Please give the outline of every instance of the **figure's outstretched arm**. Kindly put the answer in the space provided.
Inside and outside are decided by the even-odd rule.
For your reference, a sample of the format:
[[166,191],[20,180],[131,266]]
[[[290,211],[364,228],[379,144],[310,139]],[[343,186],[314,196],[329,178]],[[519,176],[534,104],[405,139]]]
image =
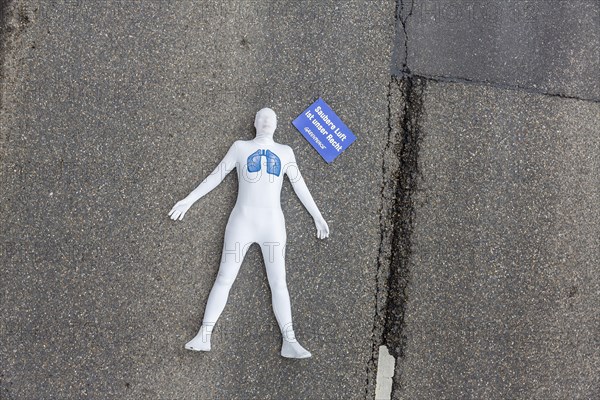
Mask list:
[[195,202],[208,193],[221,183],[227,174],[233,170],[236,166],[236,143],[234,142],[223,159],[210,175],[199,184],[187,197],[175,204],[169,213],[169,216],[174,220],[182,220],[184,216],[189,209]]
[[321,214],[301,174],[295,159],[295,156],[292,149],[291,161],[286,168],[286,173],[297,196],[313,218],[317,229],[317,237],[323,239],[329,236],[329,228],[325,220]]

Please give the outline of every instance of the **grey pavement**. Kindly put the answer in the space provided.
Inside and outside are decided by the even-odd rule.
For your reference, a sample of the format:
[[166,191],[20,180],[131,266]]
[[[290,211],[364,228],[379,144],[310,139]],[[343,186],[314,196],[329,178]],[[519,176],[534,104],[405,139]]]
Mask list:
[[600,392],[600,313],[600,279],[598,273],[600,254],[600,130],[600,104],[480,86],[429,82],[424,90],[419,158],[420,175],[419,188],[414,195],[414,229],[412,233],[412,256],[408,264],[404,327],[405,343],[404,354],[396,371],[395,399],[594,399]]
[[458,0],[399,0],[403,29],[398,29],[397,48],[393,62],[395,68],[400,71],[406,63],[413,74],[448,81],[485,83],[585,99],[600,101],[600,8],[596,0],[514,0],[492,1]]
[[[372,357],[371,335],[376,295],[374,272],[379,240],[380,155],[385,144],[389,64],[394,26],[394,5],[391,1],[334,3],[249,1],[236,3],[178,1],[48,2],[18,1],[16,23],[24,28],[10,38],[21,43],[11,56],[21,63],[9,71],[18,99],[7,106],[13,112],[2,157],[2,313],[0,362],[2,398],[152,398],[173,399],[258,398],[263,399],[364,398],[367,366]],[[271,307],[270,293],[259,249],[252,246],[235,283],[226,308],[216,328],[210,353],[190,352],[183,347],[198,331],[209,292],[218,270],[225,224],[236,197],[236,178],[231,174],[223,184],[197,203],[182,222],[172,222],[166,215],[175,202],[187,195],[216,166],[234,140],[253,137],[253,114],[266,105],[277,111],[280,123],[275,139],[293,147],[303,175],[332,232],[329,240],[318,241],[313,221],[286,182],[282,200],[288,231],[287,274],[296,334],[313,355],[311,360],[291,360],[280,357],[281,338]],[[327,165],[292,126],[290,122],[321,95],[361,139],[331,165]]]
[[600,105],[598,72],[600,59],[600,3],[593,1],[515,1],[493,2],[453,1],[401,1],[398,6],[397,31],[392,63],[397,79],[390,88],[391,139],[385,155],[392,170],[400,170],[400,180],[389,179],[383,192],[389,195],[381,256],[392,268],[380,278],[380,288],[390,287],[384,326],[384,341],[398,357],[392,398],[399,399],[591,399],[600,397],[600,312],[600,281],[598,277],[600,253]]
[[[600,5],[595,1],[336,1],[153,1],[15,0],[1,3],[6,16],[1,33],[2,65],[0,154],[0,399],[74,398],[239,399],[374,399],[379,346],[385,344],[396,359],[392,399],[594,399],[600,392],[600,285],[598,276],[600,197],[600,90],[597,79]],[[189,352],[182,346],[197,333],[208,294],[217,273],[226,221],[236,199],[234,174],[192,208],[181,223],[169,220],[166,212],[211,172],[234,140],[252,137],[254,112],[267,105],[280,117],[276,139],[293,147],[309,188],[332,230],[328,240],[318,241],[312,220],[286,182],[281,199],[287,223],[287,274],[296,334],[314,356],[307,360],[289,360],[279,357],[280,340],[260,251],[250,248],[215,332],[210,353]],[[289,122],[321,95],[359,139],[331,165],[326,164]]]

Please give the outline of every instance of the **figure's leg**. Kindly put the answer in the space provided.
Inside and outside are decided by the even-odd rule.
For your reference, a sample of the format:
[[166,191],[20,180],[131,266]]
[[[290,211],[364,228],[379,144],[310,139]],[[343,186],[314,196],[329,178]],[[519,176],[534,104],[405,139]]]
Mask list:
[[285,234],[283,234],[283,241],[264,242],[260,243],[272,296],[272,307],[280,329],[283,339],[281,354],[282,356],[292,358],[306,358],[311,356],[311,353],[302,347],[296,340],[292,322],[291,305],[286,281],[285,260]]
[[251,243],[249,242],[244,242],[240,236],[226,232],[220,267],[215,281],[208,298],[201,327],[196,337],[186,344],[185,348],[190,350],[205,351],[210,351],[210,340],[213,328],[224,309],[227,301],[230,290],[236,278],[245,255]]

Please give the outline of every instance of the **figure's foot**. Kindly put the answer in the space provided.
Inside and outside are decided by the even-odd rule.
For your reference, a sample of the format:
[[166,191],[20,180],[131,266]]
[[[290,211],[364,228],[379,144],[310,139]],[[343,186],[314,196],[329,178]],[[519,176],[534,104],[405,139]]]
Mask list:
[[198,333],[192,340],[185,344],[185,348],[189,350],[198,351],[211,351],[211,346],[210,342],[211,334],[208,329],[203,326]]
[[308,358],[312,356],[310,352],[304,348],[296,341],[288,341],[284,339],[282,344],[281,355],[287,358],[295,358],[299,359],[304,358]]

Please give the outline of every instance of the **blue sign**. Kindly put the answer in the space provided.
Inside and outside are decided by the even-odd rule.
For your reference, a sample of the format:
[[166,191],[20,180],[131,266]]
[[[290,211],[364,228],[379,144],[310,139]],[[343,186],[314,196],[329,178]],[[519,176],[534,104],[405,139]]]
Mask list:
[[309,143],[317,150],[327,163],[330,163],[357,139],[350,130],[323,100],[320,98],[308,108],[292,122]]

